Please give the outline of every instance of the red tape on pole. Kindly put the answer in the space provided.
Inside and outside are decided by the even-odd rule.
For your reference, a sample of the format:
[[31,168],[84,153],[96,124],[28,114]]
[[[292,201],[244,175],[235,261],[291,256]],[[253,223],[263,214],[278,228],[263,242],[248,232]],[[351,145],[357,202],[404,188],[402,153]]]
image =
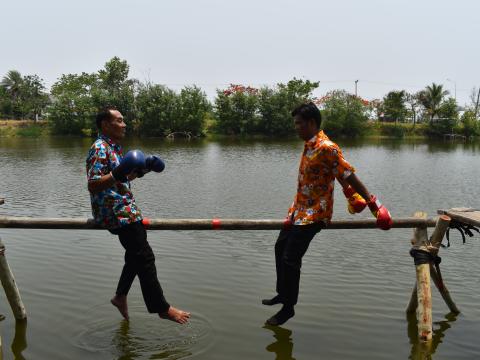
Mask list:
[[221,225],[221,223],[220,219],[216,218],[212,219],[212,229],[214,230],[216,230],[220,229]]
[[143,218],[142,223],[147,229],[151,224],[151,222],[149,218]]

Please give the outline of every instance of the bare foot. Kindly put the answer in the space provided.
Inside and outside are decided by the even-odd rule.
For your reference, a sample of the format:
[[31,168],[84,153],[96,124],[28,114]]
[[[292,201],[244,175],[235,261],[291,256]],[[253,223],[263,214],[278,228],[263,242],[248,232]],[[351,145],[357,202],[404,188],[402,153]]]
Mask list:
[[166,312],[159,314],[160,318],[169,320],[182,324],[186,324],[188,321],[190,317],[190,313],[177,309],[172,306],[170,306],[168,310]]
[[127,299],[126,295],[115,295],[111,300],[111,304],[115,306],[126,320],[129,320],[128,310]]

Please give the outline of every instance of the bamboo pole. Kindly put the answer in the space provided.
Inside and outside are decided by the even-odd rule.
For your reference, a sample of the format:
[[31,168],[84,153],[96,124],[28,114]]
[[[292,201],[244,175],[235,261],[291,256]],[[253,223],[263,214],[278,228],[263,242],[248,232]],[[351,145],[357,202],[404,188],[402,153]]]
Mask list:
[[441,277],[431,263],[430,268],[430,272],[431,278],[439,291],[443,299],[451,312],[455,314],[459,314],[461,312],[460,311],[451,297],[451,296]]
[[[158,219],[145,219],[144,222],[148,229],[155,230],[278,230],[284,228],[285,224],[283,220],[269,219]],[[41,218],[0,216],[0,228],[24,228],[47,229],[104,229],[94,223],[93,219],[81,218]],[[325,229],[376,229],[376,219],[358,219],[356,220],[333,220]],[[393,228],[434,227],[436,223],[435,219],[402,218],[398,218],[393,221]]]
[[431,294],[430,271],[430,264],[421,264],[416,266],[417,290],[417,294],[418,304],[417,308],[418,330],[419,338],[423,341],[428,341],[432,339],[432,299]]
[[[419,337],[422,341],[428,341],[432,339],[432,303],[430,277],[430,263],[415,265],[416,273],[416,308],[418,333]],[[423,251],[428,251],[428,235],[426,227],[418,227],[414,229],[414,235],[412,241],[412,249]],[[415,296],[413,292],[406,312],[413,312]],[[427,214],[423,212],[416,212],[414,215],[415,218],[423,219],[427,219]]]
[[[451,218],[446,215],[440,215],[437,221],[437,224],[430,239],[429,249],[431,254],[437,256],[443,239],[444,235],[448,229]],[[460,312],[453,300],[441,276],[436,269],[431,263],[430,268],[431,277],[440,293],[443,299],[449,308],[451,312],[458,314]]]
[[16,320],[26,319],[26,313],[25,308],[22,301],[13,275],[6,259],[5,254],[5,246],[0,238],[0,280],[4,289],[7,298]]

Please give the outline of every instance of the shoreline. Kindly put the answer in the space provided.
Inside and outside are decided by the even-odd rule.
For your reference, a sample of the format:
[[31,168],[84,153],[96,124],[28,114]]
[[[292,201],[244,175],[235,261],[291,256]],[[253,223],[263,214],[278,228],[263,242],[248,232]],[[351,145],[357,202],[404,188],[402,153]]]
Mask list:
[[[370,123],[365,134],[354,137],[338,137],[337,140],[342,139],[354,140],[358,139],[381,140],[385,139],[398,140],[442,140],[444,137],[430,137],[424,134],[424,124],[417,124],[415,129],[412,124],[398,124],[396,125],[388,123]],[[47,120],[12,120],[0,119],[0,138],[31,137],[29,138],[50,137],[57,137],[55,136],[78,138],[92,138],[92,136],[84,135],[85,136],[71,135],[56,135],[52,134],[49,128]],[[206,133],[204,136],[192,139],[193,140],[203,139],[204,140],[226,140],[230,139],[235,140],[243,139],[258,140],[286,140],[296,138],[294,135],[290,136],[270,136],[261,134],[239,135],[230,135],[210,133]],[[397,126],[404,130],[401,136],[382,133],[382,129],[395,127]],[[477,142],[479,137],[467,140],[467,142]],[[134,135],[132,133],[131,138],[139,138],[146,136]],[[165,137],[152,136],[151,138],[165,139],[171,141]]]

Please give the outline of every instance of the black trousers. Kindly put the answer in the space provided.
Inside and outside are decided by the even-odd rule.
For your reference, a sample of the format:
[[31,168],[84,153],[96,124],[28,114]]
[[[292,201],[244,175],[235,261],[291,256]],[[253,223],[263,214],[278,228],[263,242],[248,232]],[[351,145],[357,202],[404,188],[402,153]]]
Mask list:
[[289,229],[285,229],[281,230],[275,245],[276,275],[277,275],[276,290],[284,304],[291,306],[295,305],[298,300],[300,276],[302,263],[302,259],[306,252],[312,239],[322,228],[324,224],[317,223],[313,224],[293,226]]
[[120,242],[125,249],[125,262],[118,284],[116,295],[127,295],[136,276],[138,276],[140,283],[143,296],[148,312],[153,313],[162,313],[168,310],[170,306],[163,295],[163,291],[157,277],[154,254],[147,240],[147,234],[143,224],[139,221],[112,231],[111,232],[118,235]]

